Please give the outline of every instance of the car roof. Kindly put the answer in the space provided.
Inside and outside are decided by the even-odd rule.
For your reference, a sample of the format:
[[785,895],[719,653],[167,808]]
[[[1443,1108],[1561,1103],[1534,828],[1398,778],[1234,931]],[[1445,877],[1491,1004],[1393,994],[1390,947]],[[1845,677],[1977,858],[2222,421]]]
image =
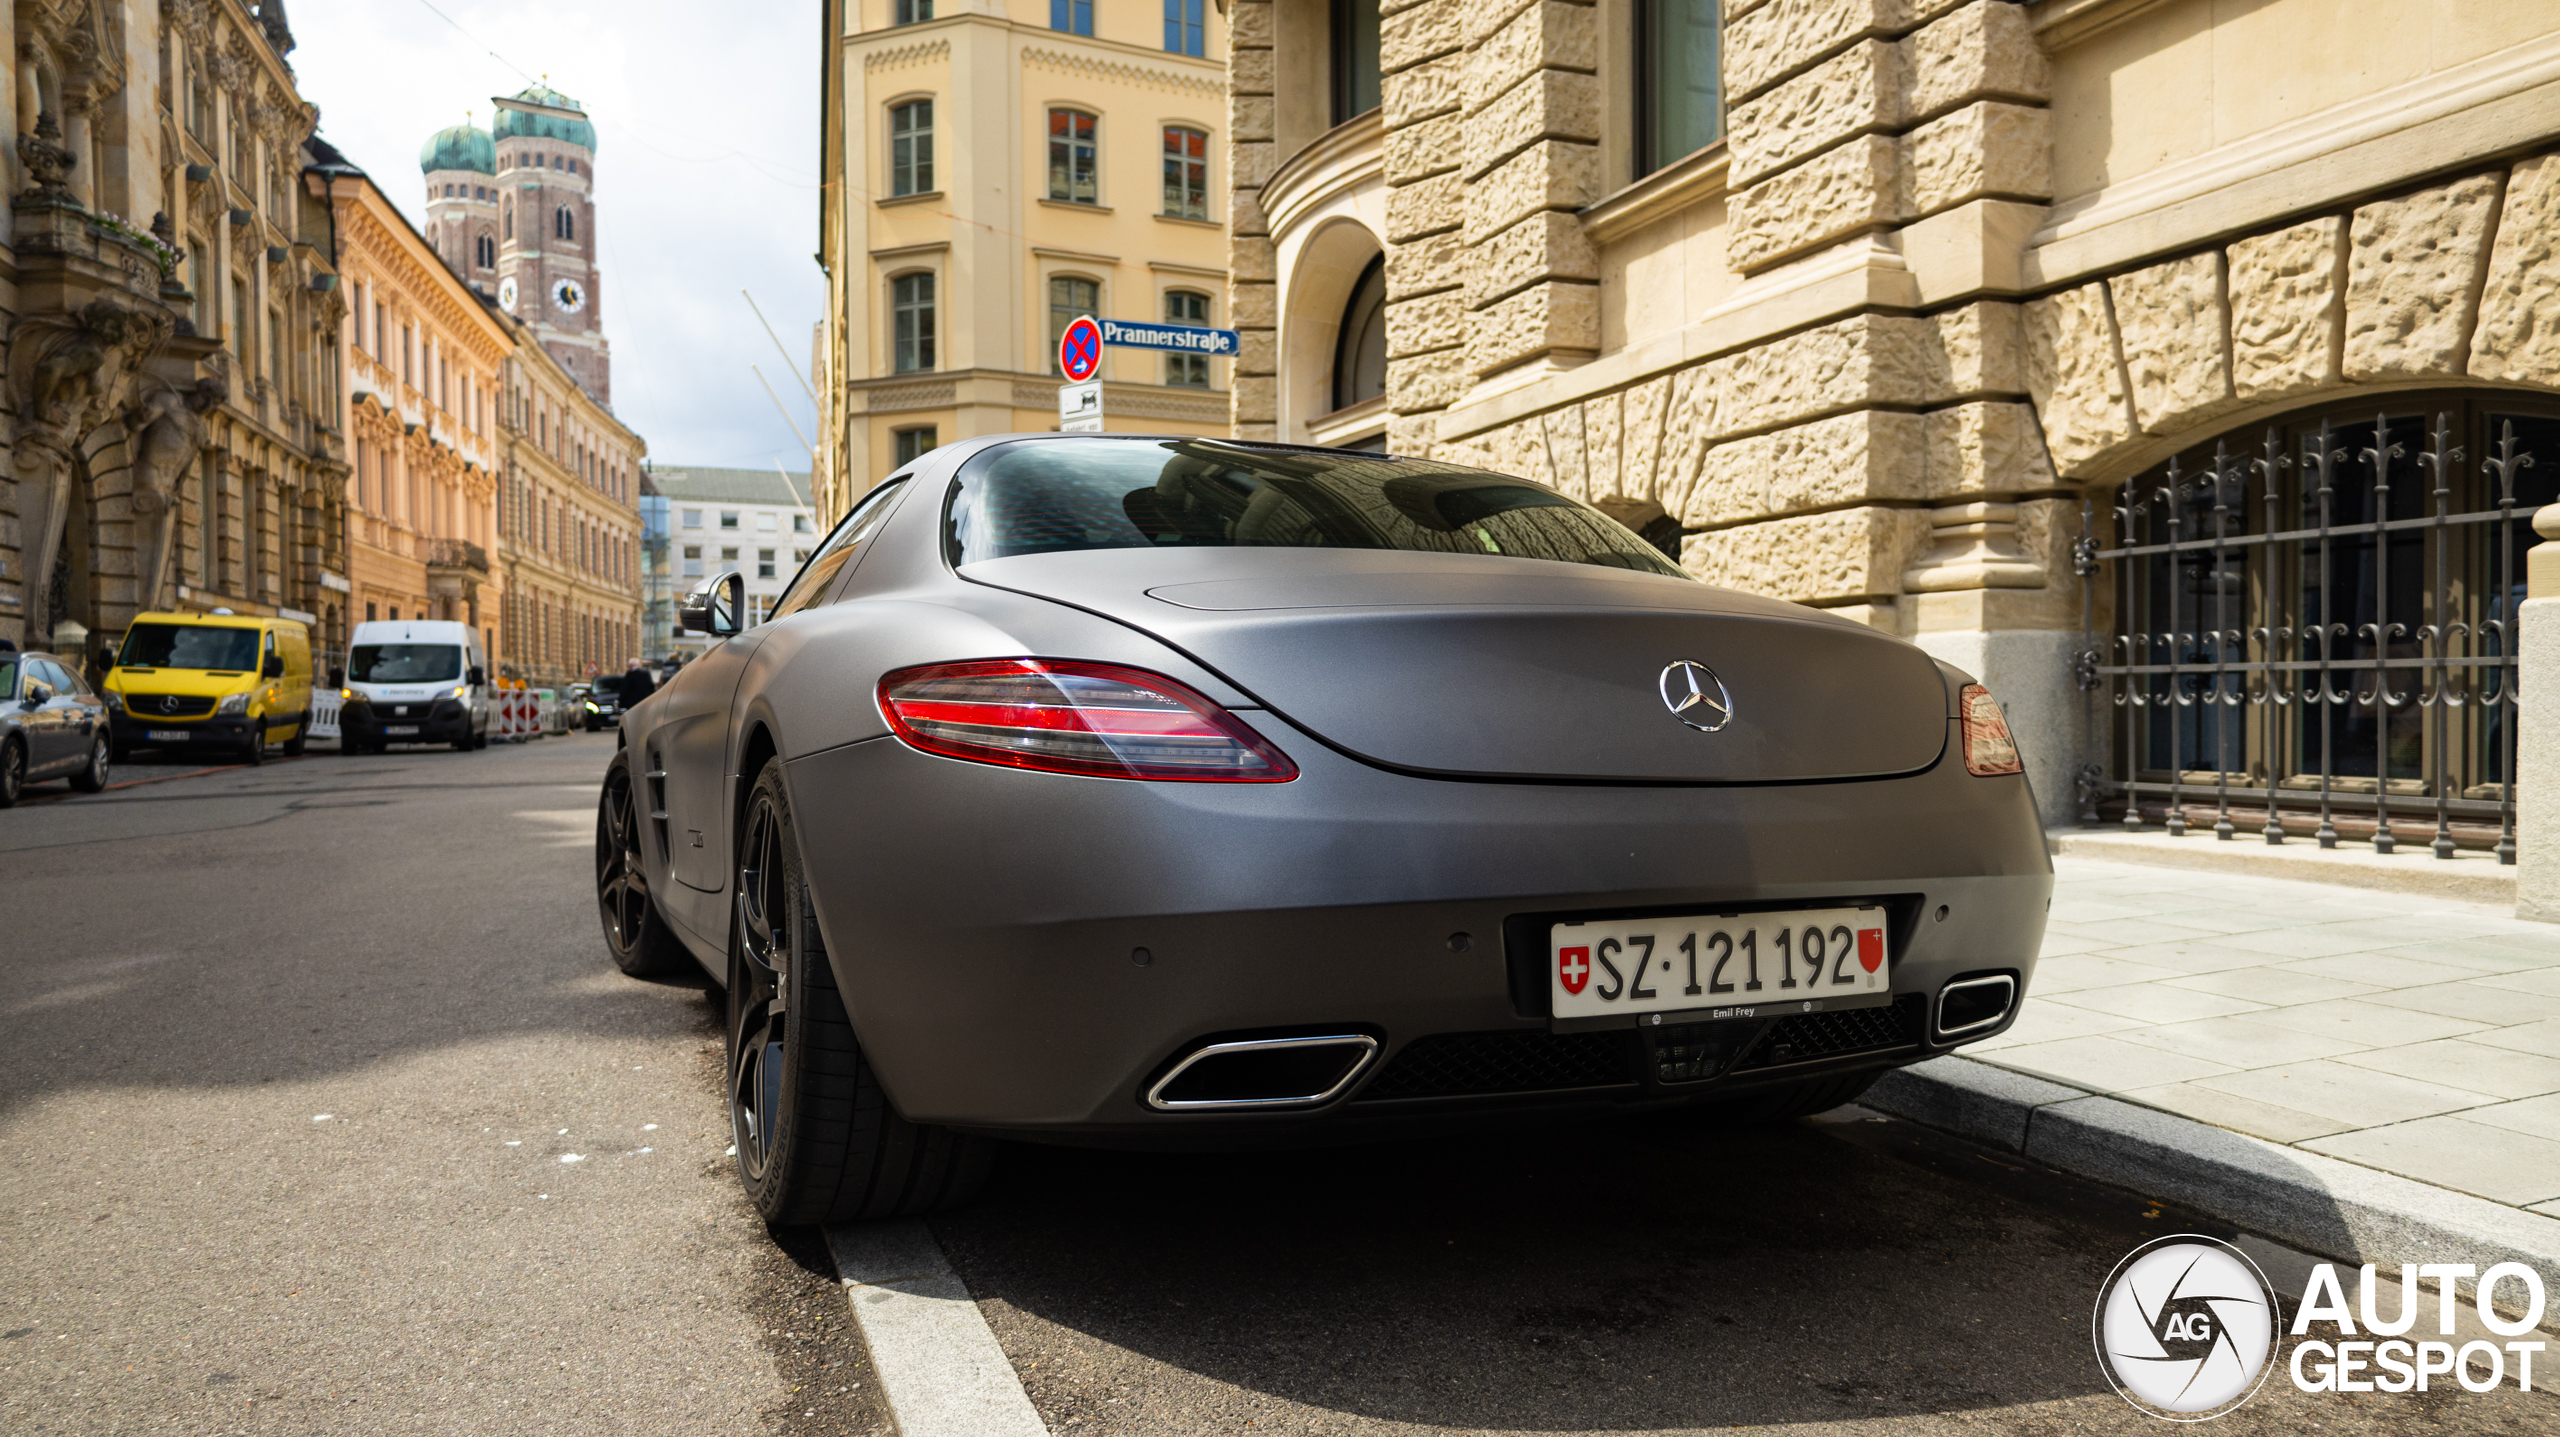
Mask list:
[[152,611],[136,615],[131,624],[159,623],[187,626],[255,628],[272,624],[307,631],[307,626],[297,620],[257,615],[221,615],[194,612]]

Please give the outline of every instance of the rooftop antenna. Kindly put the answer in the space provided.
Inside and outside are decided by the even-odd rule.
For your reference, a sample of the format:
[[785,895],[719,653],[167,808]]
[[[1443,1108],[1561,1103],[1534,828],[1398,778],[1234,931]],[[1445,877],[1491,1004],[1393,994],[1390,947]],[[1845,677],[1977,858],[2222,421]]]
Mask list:
[[814,448],[798,426],[758,367],[751,363],[750,368],[765,388],[769,396],[804,447],[809,452],[814,470],[815,464]]
[[815,407],[819,404],[810,383],[801,374],[786,347],[784,347],[748,291],[742,288],[741,293],[783,358],[795,380],[799,382]]

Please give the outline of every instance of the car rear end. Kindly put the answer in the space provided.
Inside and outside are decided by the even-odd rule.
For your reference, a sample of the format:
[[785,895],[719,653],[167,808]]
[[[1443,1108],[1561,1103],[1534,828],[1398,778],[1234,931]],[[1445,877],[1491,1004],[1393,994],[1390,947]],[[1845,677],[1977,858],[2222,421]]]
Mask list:
[[[1005,513],[996,485],[963,474],[946,519],[975,620],[1018,633],[1026,655],[903,666],[879,681],[883,737],[806,752],[789,769],[821,918],[865,1051],[909,1119],[1017,1135],[1139,1143],[1295,1140],[1526,1111],[1602,1110],[1854,1089],[1860,1077],[2000,1032],[2030,981],[2052,880],[2041,829],[1997,705],[1965,676],[1863,625],[1691,583],[1596,513],[1520,481],[1391,460],[1344,478],[1339,457],[1230,462],[1228,449],[1166,444],[1183,454],[1155,484],[1110,475],[1033,513]],[[1275,493],[1393,530],[1376,553],[1291,540]],[[1036,536],[1107,533],[1117,512],[1145,542],[1061,546]],[[1261,525],[1260,545],[1165,542]],[[1056,442],[1035,447],[1044,475],[1075,468]],[[1076,634],[1077,662],[1036,658]]]

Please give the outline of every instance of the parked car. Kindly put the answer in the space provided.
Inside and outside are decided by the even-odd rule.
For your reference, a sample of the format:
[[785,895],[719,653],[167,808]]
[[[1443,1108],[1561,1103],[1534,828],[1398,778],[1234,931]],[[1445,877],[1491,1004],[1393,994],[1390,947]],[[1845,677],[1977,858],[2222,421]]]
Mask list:
[[101,686],[110,717],[113,756],[119,763],[135,748],[155,748],[227,756],[253,764],[262,762],[268,745],[279,742],[289,757],[303,753],[311,717],[313,667],[307,626],[292,619],[235,614],[221,608],[209,613],[148,612],[135,617]]
[[589,682],[580,703],[582,727],[587,731],[594,732],[616,725],[621,714],[619,695],[622,680],[620,675],[603,675]]
[[340,719],[343,749],[350,753],[381,751],[394,743],[448,743],[462,752],[486,747],[491,714],[486,659],[477,628],[454,621],[394,620],[361,622],[351,635]]
[[680,621],[715,643],[624,719],[599,800],[597,894],[612,958],[635,974],[697,964],[727,990],[727,1089],[741,1180],[768,1220],[793,1223],[926,1211],[970,1194],[995,1136],[1167,1146],[1366,1139],[1460,1120],[1717,1103],[1772,1116],[1848,1102],[1884,1071],[2002,1032],[2031,979],[2052,882],[2042,831],[2000,706],[1966,674],[1864,623],[1699,583],[1617,521],[1542,484],[1440,463],[1210,439],[1005,435],[943,446],[857,504],[757,627],[742,625],[743,579],[719,574],[686,596]]
[[80,792],[97,792],[107,785],[112,765],[106,705],[81,676],[74,662],[43,652],[0,652],[0,809],[15,805],[27,784],[65,777]]

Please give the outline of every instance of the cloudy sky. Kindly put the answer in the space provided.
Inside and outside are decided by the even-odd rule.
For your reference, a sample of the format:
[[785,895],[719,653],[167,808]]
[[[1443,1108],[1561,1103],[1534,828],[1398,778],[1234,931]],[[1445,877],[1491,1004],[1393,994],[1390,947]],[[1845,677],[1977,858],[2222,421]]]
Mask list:
[[807,452],[748,368],[757,365],[813,439],[812,406],[739,293],[748,289],[804,374],[826,290],[817,263],[818,22],[816,0],[767,0],[716,6],[672,0],[302,0],[287,9],[298,47],[290,57],[304,95],[320,107],[320,133],[371,174],[414,223],[424,220],[424,188],[416,157],[429,134],[466,118],[487,128],[495,95],[516,93],[538,76],[584,105],[598,131],[596,173],[601,301],[613,358],[615,414],[646,437],[653,464],[807,469]]

